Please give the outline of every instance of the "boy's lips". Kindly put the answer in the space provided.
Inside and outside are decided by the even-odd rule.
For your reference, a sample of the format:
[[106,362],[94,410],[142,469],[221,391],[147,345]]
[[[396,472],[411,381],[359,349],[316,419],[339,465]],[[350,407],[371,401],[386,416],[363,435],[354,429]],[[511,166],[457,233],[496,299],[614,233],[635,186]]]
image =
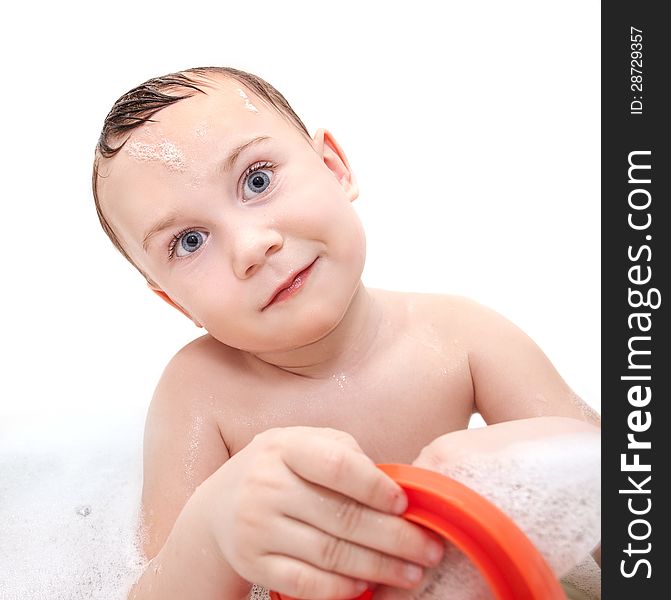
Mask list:
[[261,310],[264,310],[276,300],[281,293],[290,288],[295,288],[296,290],[300,288],[305,278],[318,258],[318,257],[301,270],[293,273],[281,284],[277,288],[268,301]]

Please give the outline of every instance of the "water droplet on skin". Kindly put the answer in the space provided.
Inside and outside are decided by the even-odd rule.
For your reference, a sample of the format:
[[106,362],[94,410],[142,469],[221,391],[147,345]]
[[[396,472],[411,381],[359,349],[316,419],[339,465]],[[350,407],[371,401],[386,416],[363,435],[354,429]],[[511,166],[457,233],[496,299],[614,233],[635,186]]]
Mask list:
[[203,418],[201,415],[196,415],[193,419],[191,426],[189,445],[187,454],[184,460],[184,467],[186,476],[189,480],[193,480],[195,467],[198,459],[200,440],[204,429]]
[[343,373],[338,373],[340,374],[332,374],[331,378],[334,380],[340,389],[345,389],[345,388],[348,384],[347,376]]

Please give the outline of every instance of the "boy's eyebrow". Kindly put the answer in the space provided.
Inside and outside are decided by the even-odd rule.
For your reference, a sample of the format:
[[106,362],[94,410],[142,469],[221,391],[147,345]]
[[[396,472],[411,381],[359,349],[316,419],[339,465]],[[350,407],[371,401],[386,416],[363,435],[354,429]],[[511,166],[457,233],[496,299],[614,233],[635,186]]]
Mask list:
[[176,215],[172,214],[154,224],[150,229],[145,235],[143,239],[142,246],[146,253],[148,253],[150,239],[156,234],[162,231],[167,228],[171,227],[175,223],[177,219]]
[[[229,154],[222,164],[222,172],[229,172],[235,164],[239,156],[244,150],[253,145],[266,140],[271,139],[270,136],[261,135],[253,138],[235,147]],[[177,219],[177,215],[171,214],[154,224],[143,237],[142,246],[147,254],[150,242],[153,236],[167,228],[173,226]]]
[[263,135],[251,139],[245,142],[233,149],[223,163],[222,168],[224,172],[228,172],[232,169],[240,154],[248,147],[265,140],[271,139],[269,136]]

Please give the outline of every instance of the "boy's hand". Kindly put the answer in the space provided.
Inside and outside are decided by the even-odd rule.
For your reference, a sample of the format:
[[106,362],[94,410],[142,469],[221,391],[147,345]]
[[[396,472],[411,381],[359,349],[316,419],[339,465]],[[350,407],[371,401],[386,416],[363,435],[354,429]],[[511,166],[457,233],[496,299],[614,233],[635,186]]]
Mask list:
[[198,491],[205,499],[206,518],[216,546],[230,566],[246,580],[297,598],[332,600],[357,596],[365,589],[365,582],[383,583],[409,589],[421,580],[424,570],[417,565],[432,566],[440,562],[445,547],[438,537],[398,516],[407,508],[407,500],[402,489],[373,464],[349,434],[328,428],[292,427],[268,430],[260,434],[202,484]]

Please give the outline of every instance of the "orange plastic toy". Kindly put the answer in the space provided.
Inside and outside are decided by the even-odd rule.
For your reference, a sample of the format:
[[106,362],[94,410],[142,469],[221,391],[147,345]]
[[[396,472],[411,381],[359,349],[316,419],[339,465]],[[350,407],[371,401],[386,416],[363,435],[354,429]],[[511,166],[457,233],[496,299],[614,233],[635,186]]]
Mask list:
[[[497,600],[567,600],[557,578],[540,553],[522,531],[501,510],[468,487],[450,478],[429,470],[402,464],[377,465],[404,489],[408,497],[408,507],[403,516],[410,521],[428,528],[448,540],[460,549],[480,571]],[[275,592],[270,592],[271,600],[294,600],[289,597]],[[364,600],[372,598],[372,591],[366,591],[355,600]]]

